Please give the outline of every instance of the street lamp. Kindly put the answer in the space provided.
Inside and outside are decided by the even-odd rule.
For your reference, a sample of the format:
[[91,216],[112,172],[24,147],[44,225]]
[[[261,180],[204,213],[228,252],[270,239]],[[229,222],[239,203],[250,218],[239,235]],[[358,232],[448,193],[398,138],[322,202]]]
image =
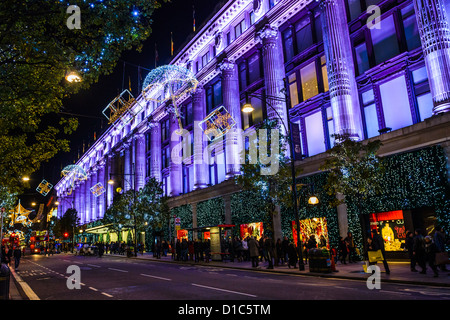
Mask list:
[[66,80],[71,83],[77,83],[82,81],[82,79],[78,72],[74,71],[71,71],[67,73],[65,77]]
[[134,252],[135,258],[137,255],[137,235],[136,216],[134,210],[134,206],[136,203],[136,192],[131,182],[126,179],[125,180],[125,176],[130,176],[132,177],[132,181],[135,181],[135,173],[134,162],[131,167],[131,173],[129,174],[124,174],[126,173],[120,174],[114,173],[110,173],[110,178],[107,183],[110,185],[114,185],[115,182],[112,178],[111,180],[111,176],[124,176],[124,180],[129,184],[133,191],[133,205],[131,209],[131,213],[133,217],[134,238],[134,242],[135,248]]
[[[292,196],[294,215],[296,220],[297,238],[297,248],[299,252],[299,271],[304,271],[305,269],[303,258],[302,248],[302,244],[300,238],[299,213],[298,214],[297,198],[296,181],[294,157],[295,157],[294,148],[291,133],[292,135],[290,116],[289,112],[289,108],[287,108],[287,127],[283,119],[275,108],[266,100],[270,99],[272,101],[280,102],[284,102],[287,107],[289,102],[286,89],[285,88],[281,90],[284,95],[284,98],[273,96],[265,95],[266,101],[265,99],[266,104],[274,111],[282,123],[286,131],[291,155],[291,161],[292,191]],[[246,103],[242,108],[242,112],[247,113],[251,113],[254,109],[250,103]],[[264,101],[260,95],[250,94],[247,96],[256,98],[262,101]]]

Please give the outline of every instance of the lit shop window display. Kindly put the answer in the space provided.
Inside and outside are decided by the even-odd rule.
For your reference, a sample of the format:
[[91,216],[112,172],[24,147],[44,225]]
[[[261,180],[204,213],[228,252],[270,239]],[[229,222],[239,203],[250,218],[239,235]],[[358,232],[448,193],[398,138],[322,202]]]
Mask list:
[[[327,222],[325,217],[320,217],[318,218],[312,218],[300,220],[300,227],[301,241],[304,243],[309,241],[307,240],[314,239],[316,243],[318,248],[325,248],[329,249],[329,244],[328,233]],[[292,221],[292,232],[295,245],[297,242],[297,227],[295,221]]]
[[240,235],[241,239],[243,239],[249,236],[251,236],[259,240],[263,234],[264,233],[263,224],[262,222],[255,222],[257,223],[241,224],[240,227]]
[[177,239],[181,241],[184,239],[188,240],[188,230],[182,229],[178,230],[177,231]]
[[385,242],[385,251],[403,251],[405,243],[406,235],[406,231],[404,221],[403,210],[397,210],[395,211],[384,212],[378,213],[374,213],[370,215],[370,226],[371,230],[375,229],[381,235]]

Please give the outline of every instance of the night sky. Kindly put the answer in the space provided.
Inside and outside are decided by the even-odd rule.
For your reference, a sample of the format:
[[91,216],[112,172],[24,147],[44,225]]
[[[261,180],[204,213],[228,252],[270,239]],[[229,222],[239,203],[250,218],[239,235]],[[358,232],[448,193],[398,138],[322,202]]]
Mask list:
[[[23,205],[26,206],[33,201],[40,203],[48,202],[50,196],[43,197],[34,190],[41,180],[45,179],[54,185],[60,180],[62,168],[78,160],[78,155],[83,155],[83,143],[85,152],[94,141],[94,133],[98,139],[108,126],[107,120],[102,113],[103,109],[124,89],[128,89],[131,82],[132,93],[136,98],[140,92],[138,85],[142,86],[143,81],[150,70],[155,67],[155,42],[157,46],[159,59],[158,66],[167,64],[171,61],[170,48],[171,31],[173,33],[174,49],[174,55],[193,37],[193,4],[195,8],[196,33],[201,27],[220,7],[220,2],[225,4],[226,0],[171,0],[171,3],[163,3],[161,8],[155,11],[153,15],[152,33],[145,43],[140,53],[134,50],[124,52],[113,74],[100,77],[98,83],[91,86],[89,90],[84,90],[64,101],[64,112],[78,114],[79,128],[70,138],[71,142],[71,151],[67,153],[59,153],[50,162],[42,164],[40,169],[31,176],[30,189],[25,191],[28,196],[21,196]],[[141,67],[141,80],[138,81],[138,66]]]

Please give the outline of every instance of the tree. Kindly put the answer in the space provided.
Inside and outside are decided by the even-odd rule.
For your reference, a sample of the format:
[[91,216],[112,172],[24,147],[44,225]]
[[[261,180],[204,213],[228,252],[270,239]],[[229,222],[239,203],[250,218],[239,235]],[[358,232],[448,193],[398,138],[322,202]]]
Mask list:
[[169,222],[170,212],[167,207],[167,200],[163,196],[162,183],[151,177],[142,189],[138,191],[130,190],[120,195],[116,196],[112,204],[107,210],[104,216],[103,221],[104,225],[108,225],[109,229],[115,232],[119,233],[125,228],[132,229],[136,226],[136,233],[148,231],[148,229],[156,229],[161,228]]
[[64,234],[66,232],[73,235],[74,230],[79,223],[79,220],[78,213],[75,209],[71,208],[69,208],[60,219],[56,219],[53,229],[53,231],[55,236],[58,237],[62,238]]
[[[250,141],[250,152],[245,154],[245,162],[241,167],[242,174],[235,178],[235,182],[244,190],[250,191],[255,193],[264,201],[266,214],[272,219],[273,215],[276,214],[276,207],[292,208],[293,204],[292,197],[292,169],[288,157],[284,154],[286,153],[287,137],[281,134],[277,120],[264,120],[256,129],[260,132],[260,130],[267,130],[267,136],[259,135],[259,140],[256,135],[254,141]],[[274,169],[265,159],[269,146],[279,145],[271,150],[278,154],[270,154],[270,158],[278,160],[278,167]],[[277,136],[273,136],[271,132],[275,133],[276,130],[278,132],[278,141],[274,140]],[[257,152],[251,152],[251,147],[256,148]],[[242,153],[246,152],[243,149]]]
[[[363,201],[381,193],[383,187],[382,183],[385,170],[383,163],[382,158],[378,157],[377,153],[382,144],[379,140],[365,142],[352,140],[348,135],[334,135],[336,143],[335,146],[327,151],[328,156],[320,169],[324,171],[328,171],[327,183],[324,187],[328,194],[334,196],[340,194],[344,196],[339,198],[335,198],[330,205],[334,206],[351,201],[357,206],[359,214],[361,214]],[[363,240],[360,234],[357,238]]]
[[[69,2],[79,8],[80,28],[71,28],[77,11],[68,10],[68,3],[57,0],[9,0],[0,2],[0,84],[0,185],[7,187],[11,193],[21,191],[23,187],[21,177],[33,173],[44,163],[61,151],[68,151],[69,145],[67,138],[77,127],[77,119],[65,117],[58,113],[64,110],[63,99],[96,82],[100,76],[112,73],[123,51],[133,48],[140,50],[143,42],[151,33],[151,17],[155,9],[161,6],[161,1],[155,0],[82,1],[76,0]],[[68,83],[64,79],[69,71],[76,71],[83,80],[78,83]]]

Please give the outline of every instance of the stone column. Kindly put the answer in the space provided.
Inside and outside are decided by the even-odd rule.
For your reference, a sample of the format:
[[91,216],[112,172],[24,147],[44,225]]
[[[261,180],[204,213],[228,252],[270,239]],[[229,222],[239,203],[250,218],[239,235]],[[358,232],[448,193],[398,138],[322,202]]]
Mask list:
[[146,169],[145,171],[146,158],[145,139],[145,135],[141,133],[137,133],[134,138],[135,148],[134,147],[135,153],[135,190],[137,191],[145,186],[145,175]]
[[427,70],[433,102],[433,114],[436,114],[450,111],[450,28],[449,13],[446,12],[445,4],[446,0],[414,0],[414,4],[417,22],[421,40],[425,63]]
[[124,181],[123,188],[124,192],[126,192],[131,189],[132,189],[132,179],[131,172],[132,174],[131,161],[131,149],[130,151],[131,143],[127,141],[123,143],[124,149]]
[[194,190],[203,188],[207,187],[208,181],[208,165],[207,161],[203,157],[203,153],[207,145],[206,137],[203,132],[198,125],[206,116],[206,109],[205,100],[204,89],[198,86],[196,90],[192,96],[193,114],[194,126],[194,148],[193,152],[194,164]]
[[283,52],[281,48],[279,37],[279,32],[277,28],[267,24],[256,34],[256,40],[262,44],[262,55],[264,70],[264,80],[266,92],[266,105],[268,118],[277,120],[278,122],[283,121],[280,124],[280,128],[284,134],[286,134],[285,129],[289,130],[287,119],[287,113],[284,90],[285,86],[284,81],[285,74]]
[[[102,158],[99,163],[98,177],[97,182],[98,183],[100,182],[105,189],[107,187],[106,170],[106,160]],[[106,209],[105,206],[106,194],[104,191],[104,193],[97,197],[97,219],[99,219],[103,218]]]
[[225,137],[226,142],[225,146],[226,168],[226,178],[228,179],[240,174],[240,152],[242,149],[243,144],[240,136],[242,126],[241,121],[241,110],[239,94],[239,85],[237,67],[235,63],[225,58],[217,65],[222,74],[222,82],[223,104],[236,123],[232,130],[227,133]]
[[82,182],[83,198],[82,202],[83,200],[82,206],[84,210],[85,221],[90,221],[91,217],[91,211],[92,213],[91,206],[91,205],[90,185],[92,181],[92,171],[88,173],[88,179]]
[[325,56],[326,56],[330,98],[333,116],[334,125],[336,134],[347,134],[353,139],[357,140],[363,137],[358,120],[360,116],[358,94],[355,77],[355,70],[353,62],[349,32],[346,18],[344,0],[324,0],[320,3]]
[[153,122],[149,122],[150,132],[150,149],[151,155],[150,172],[150,176],[155,178],[156,180],[160,182],[162,181],[161,170],[161,125],[158,120]]
[[[107,163],[108,168],[105,180],[108,181],[110,180],[110,175],[114,173],[115,168],[114,161],[114,153],[109,153],[107,156],[108,165]],[[106,192],[106,196],[107,208],[105,208],[105,210],[111,206],[113,202],[114,192],[114,186],[109,184],[107,184],[106,186],[105,184]]]
[[[89,219],[90,220],[94,220],[98,218],[97,214],[98,210],[97,201],[97,197],[91,192],[89,187],[89,193],[91,209],[90,211],[91,213]],[[98,178],[98,167],[96,164],[91,170],[91,181],[90,185],[91,187],[97,184]]]
[[182,166],[181,159],[182,157],[180,145],[182,136],[177,134],[176,132],[179,128],[177,118],[172,114],[170,114],[169,119],[169,134],[171,138],[169,143],[170,155],[170,183],[171,189],[170,196],[178,196],[183,191],[182,174]]

